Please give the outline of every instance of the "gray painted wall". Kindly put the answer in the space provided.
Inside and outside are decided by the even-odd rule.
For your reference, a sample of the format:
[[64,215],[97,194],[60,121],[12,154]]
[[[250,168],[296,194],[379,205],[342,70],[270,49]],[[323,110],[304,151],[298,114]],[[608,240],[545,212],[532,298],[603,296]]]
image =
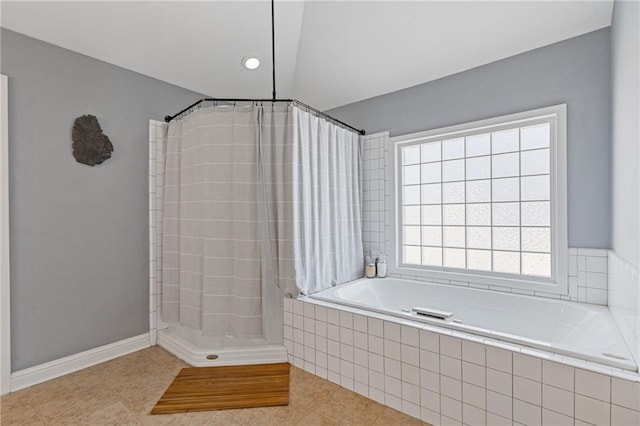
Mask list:
[[[3,29],[1,41],[2,73],[9,76],[11,271],[12,370],[19,370],[143,333],[148,332],[148,122],[150,118],[160,119],[201,97],[196,93]],[[77,163],[71,154],[71,129],[74,118],[87,113],[96,115],[115,148],[111,159],[95,168]]]
[[613,129],[612,188],[612,226],[611,247],[620,256],[640,268],[640,87],[640,34],[639,30],[640,14],[640,4],[636,2],[616,1],[614,7],[612,34],[612,125]]
[[607,248],[609,244],[610,225],[611,139],[610,98],[610,29],[606,28],[437,80],[327,111],[332,115],[370,133],[386,130],[393,136],[442,127],[562,103],[568,103],[568,205],[569,245],[575,247]]

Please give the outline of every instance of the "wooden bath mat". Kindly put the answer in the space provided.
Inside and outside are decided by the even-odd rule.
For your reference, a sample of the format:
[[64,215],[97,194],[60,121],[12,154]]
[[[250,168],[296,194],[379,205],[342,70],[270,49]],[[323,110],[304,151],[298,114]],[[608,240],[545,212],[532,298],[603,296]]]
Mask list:
[[289,363],[279,363],[277,364],[268,364],[233,366],[183,368],[168,388],[152,410],[150,414],[165,414],[185,412],[288,405],[289,393]]

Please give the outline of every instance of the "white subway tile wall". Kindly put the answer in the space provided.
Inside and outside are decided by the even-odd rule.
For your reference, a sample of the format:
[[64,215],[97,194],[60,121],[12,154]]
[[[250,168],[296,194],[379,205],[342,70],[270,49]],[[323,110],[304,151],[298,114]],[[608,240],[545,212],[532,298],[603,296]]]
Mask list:
[[[365,255],[373,251],[389,255],[394,245],[389,239],[391,199],[391,144],[388,132],[383,132],[362,137],[363,179],[363,243]],[[607,305],[608,270],[607,265],[608,249],[569,248],[569,291],[568,296],[508,287],[484,285],[455,280],[432,279],[400,274],[389,274],[397,277],[494,290],[499,291],[603,305]]]
[[150,326],[150,337],[151,345],[155,345],[157,340],[157,331],[160,327],[160,321],[161,291],[160,287],[161,277],[161,241],[160,234],[161,230],[158,224],[163,220],[160,216],[162,211],[159,207],[163,201],[164,173],[162,167],[157,167],[158,160],[162,158],[166,136],[167,124],[159,121],[150,120],[149,125],[149,254],[150,300],[149,304],[150,310],[149,318]]
[[624,259],[617,255],[614,251],[610,251],[608,258],[608,302],[609,308],[628,346],[631,350],[636,360],[640,362],[640,269]]
[[389,191],[385,191],[385,161],[389,161],[386,153],[387,147],[388,133],[380,133],[372,135],[361,138],[362,157],[363,201],[363,244],[365,255],[370,254],[372,250],[382,254],[387,254],[385,219],[385,212],[388,207],[385,203],[385,194]]
[[[285,299],[285,345],[289,354],[289,363],[407,414],[432,424],[499,425],[503,424],[548,425],[580,424],[589,425],[640,425],[640,376],[623,371],[503,343],[420,324],[413,325],[374,314],[367,316],[364,312],[335,309],[323,303]],[[306,319],[313,320],[312,337],[307,338]]]

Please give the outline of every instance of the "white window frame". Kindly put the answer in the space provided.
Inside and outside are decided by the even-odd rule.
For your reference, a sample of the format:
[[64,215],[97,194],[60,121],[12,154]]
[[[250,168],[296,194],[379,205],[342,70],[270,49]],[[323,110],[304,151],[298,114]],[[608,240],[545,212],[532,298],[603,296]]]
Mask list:
[[[566,103],[542,108],[421,132],[393,137],[390,139],[391,147],[391,205],[389,210],[390,222],[388,239],[391,244],[389,271],[396,274],[414,276],[419,279],[445,279],[489,286],[497,286],[564,295],[568,295],[568,238],[567,215],[567,130],[566,126],[567,112]],[[400,218],[401,200],[401,148],[421,140],[435,137],[452,138],[468,132],[496,126],[518,126],[539,118],[551,119],[550,163],[551,185],[551,275],[550,279],[520,275],[515,275],[450,268],[438,268],[409,264],[402,264],[402,238]]]

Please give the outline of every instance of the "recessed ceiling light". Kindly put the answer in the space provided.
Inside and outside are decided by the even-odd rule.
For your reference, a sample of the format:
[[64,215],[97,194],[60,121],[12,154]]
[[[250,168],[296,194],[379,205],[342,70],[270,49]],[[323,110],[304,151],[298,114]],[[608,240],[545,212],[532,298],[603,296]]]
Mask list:
[[260,60],[258,58],[254,57],[244,57],[242,60],[242,66],[247,69],[250,70],[254,70],[258,68],[260,64]]

